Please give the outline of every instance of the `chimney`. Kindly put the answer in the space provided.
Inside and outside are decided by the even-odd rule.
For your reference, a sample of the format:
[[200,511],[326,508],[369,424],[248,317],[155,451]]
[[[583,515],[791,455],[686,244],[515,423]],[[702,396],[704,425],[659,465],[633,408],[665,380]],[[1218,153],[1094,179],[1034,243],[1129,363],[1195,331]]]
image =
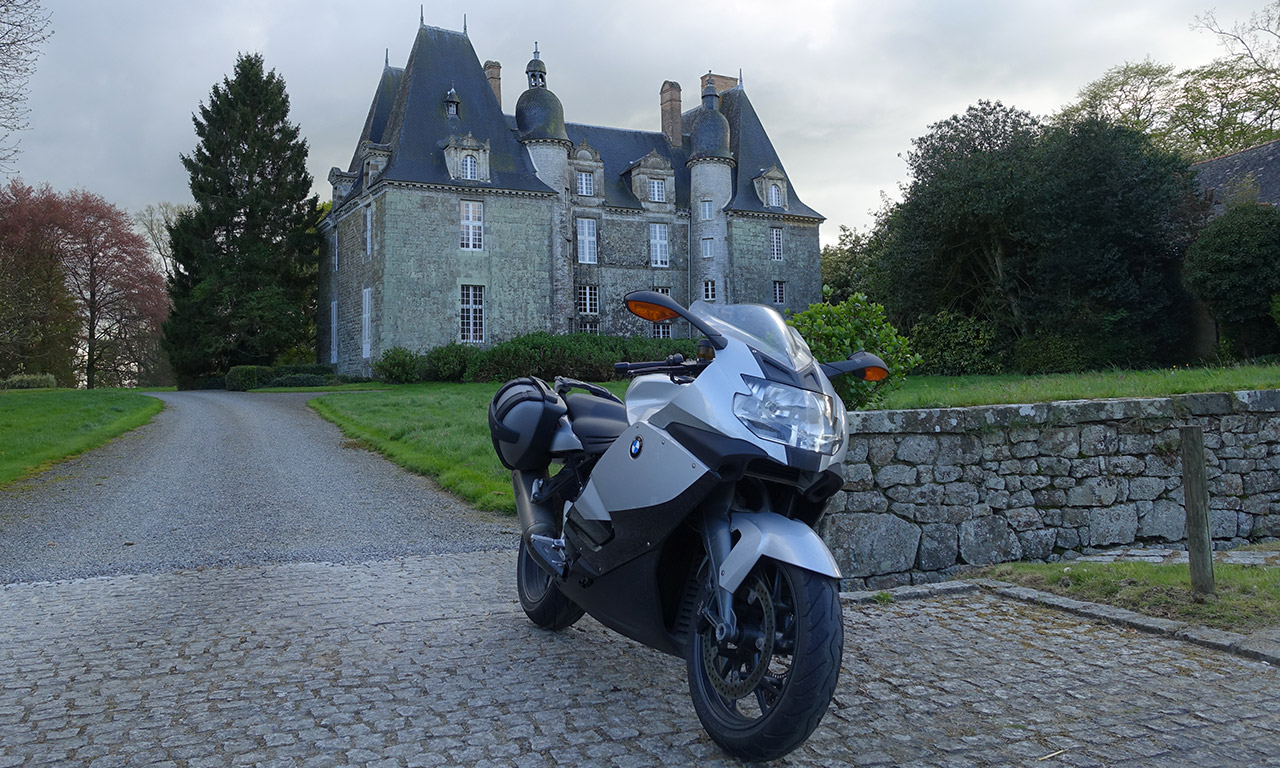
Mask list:
[[715,74],[709,72],[701,77],[700,90],[705,90],[708,80],[712,81],[717,94],[721,94],[736,87],[739,83],[739,79],[725,75]]
[[662,130],[672,147],[682,147],[681,88],[678,83],[668,80],[663,83],[660,92],[661,122]]
[[501,107],[502,100],[501,95],[501,87],[500,83],[501,79],[501,66],[499,62],[490,60],[484,63],[484,73]]

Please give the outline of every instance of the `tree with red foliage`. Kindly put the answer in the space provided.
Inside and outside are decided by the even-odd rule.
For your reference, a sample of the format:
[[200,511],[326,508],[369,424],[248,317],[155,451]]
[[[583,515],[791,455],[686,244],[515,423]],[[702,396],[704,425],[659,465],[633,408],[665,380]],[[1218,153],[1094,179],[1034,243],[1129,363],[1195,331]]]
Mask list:
[[97,195],[80,189],[61,196],[46,186],[36,190],[15,179],[0,191],[0,377],[16,372],[53,373],[62,386],[83,382],[88,388],[164,382],[165,372],[160,345],[161,327],[169,306],[162,273],[150,256],[146,241],[134,229],[130,215]]
[[64,386],[74,385],[77,318],[76,303],[67,285],[59,250],[61,230],[58,224],[61,209],[58,196],[46,185],[36,189],[14,179],[0,189],[0,379],[18,373],[50,373]]
[[60,253],[68,284],[80,309],[80,347],[77,367],[89,389],[98,386],[127,386],[149,378],[161,357],[159,348],[160,328],[167,314],[168,302],[163,276],[151,258],[146,240],[134,230],[131,215],[100,197],[80,189],[62,197],[62,233]]

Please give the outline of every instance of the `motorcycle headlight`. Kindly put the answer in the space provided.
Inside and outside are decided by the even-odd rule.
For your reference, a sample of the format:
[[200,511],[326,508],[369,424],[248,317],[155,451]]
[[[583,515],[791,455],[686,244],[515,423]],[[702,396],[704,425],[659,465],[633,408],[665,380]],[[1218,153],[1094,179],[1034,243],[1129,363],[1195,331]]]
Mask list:
[[751,391],[750,394],[736,394],[733,403],[733,413],[751,432],[762,439],[825,455],[834,455],[843,441],[842,419],[837,418],[836,407],[831,398],[824,394],[744,375],[744,381]]

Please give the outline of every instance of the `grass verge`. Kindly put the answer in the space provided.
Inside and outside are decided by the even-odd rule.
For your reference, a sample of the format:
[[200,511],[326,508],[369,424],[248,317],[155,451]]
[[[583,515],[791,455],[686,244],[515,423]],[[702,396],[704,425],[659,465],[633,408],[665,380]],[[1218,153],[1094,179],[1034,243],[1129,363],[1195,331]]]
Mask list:
[[1191,589],[1188,565],[1129,562],[1101,563],[1075,562],[1071,563],[1006,563],[978,570],[970,575],[997,579],[1075,599],[1117,606],[1155,617],[1182,621],[1229,631],[1248,633],[1280,624],[1280,568],[1217,564],[1214,569],[1217,594],[1206,598],[1198,595]]
[[433,477],[445,489],[481,509],[515,513],[509,474],[497,459],[490,440],[487,422],[488,404],[498,385],[433,383],[395,386],[380,391],[328,394],[308,402],[323,417],[337,425],[344,434],[406,468]]
[[1222,368],[1184,368],[1141,371],[1107,371],[1072,374],[1032,376],[1005,375],[989,376],[916,376],[907,378],[903,387],[889,395],[885,408],[902,409],[1041,402],[1061,400],[1130,397],[1156,397],[1199,392],[1225,392],[1241,390],[1270,389],[1280,387],[1280,365]]
[[[488,405],[500,384],[425,383],[409,385],[383,385],[380,391],[327,394],[308,402],[323,417],[337,425],[345,435],[406,468],[432,477],[445,489],[478,508],[515,514],[509,471],[502,466],[494,452],[487,423]],[[613,382],[605,385],[620,396],[625,392],[627,382]]]
[[113,389],[80,390],[58,389],[54,390],[20,390],[0,391],[0,487],[41,471],[55,463],[98,446],[114,437],[144,424],[164,408],[161,400],[125,390]]

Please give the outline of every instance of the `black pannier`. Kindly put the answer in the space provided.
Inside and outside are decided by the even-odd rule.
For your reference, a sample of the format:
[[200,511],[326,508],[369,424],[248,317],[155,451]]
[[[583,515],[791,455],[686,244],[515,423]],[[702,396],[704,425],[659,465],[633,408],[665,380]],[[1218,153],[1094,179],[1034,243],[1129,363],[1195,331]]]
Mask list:
[[498,390],[490,404],[489,423],[494,448],[504,466],[508,469],[526,471],[546,468],[550,463],[550,444],[557,422],[568,412],[564,400],[542,380],[532,377],[509,380]]

